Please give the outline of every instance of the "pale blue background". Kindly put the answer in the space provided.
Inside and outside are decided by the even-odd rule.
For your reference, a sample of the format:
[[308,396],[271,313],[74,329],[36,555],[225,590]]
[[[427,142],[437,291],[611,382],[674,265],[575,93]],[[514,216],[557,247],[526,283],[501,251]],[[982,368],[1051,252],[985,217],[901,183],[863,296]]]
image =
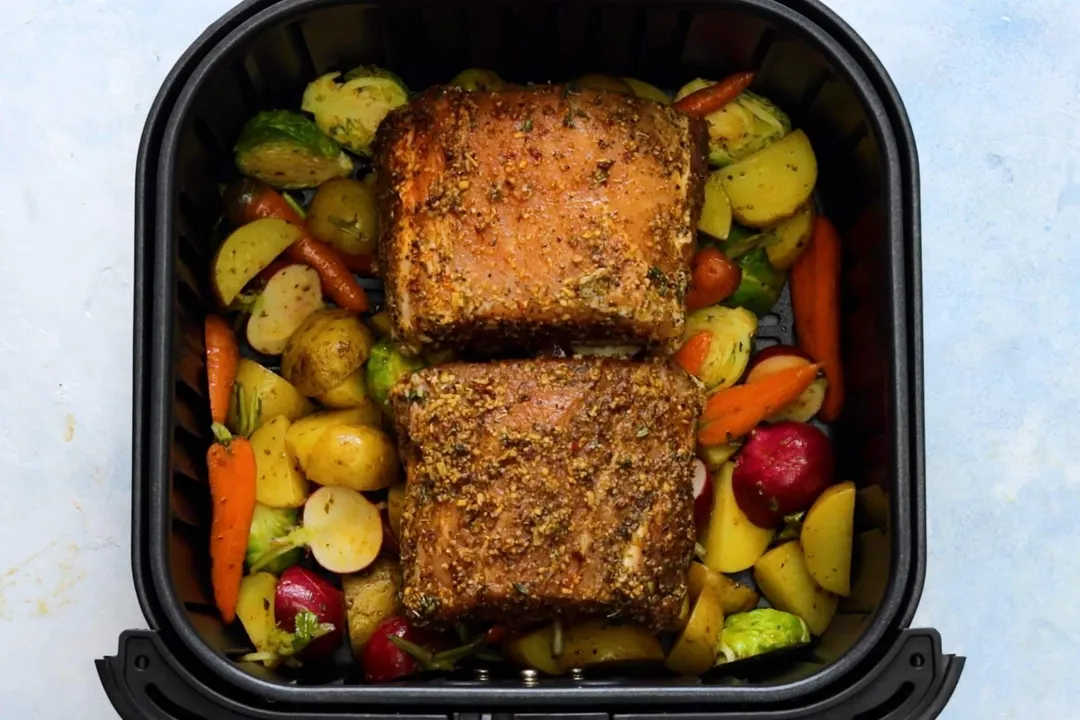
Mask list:
[[[1080,41],[1080,4],[1074,0],[833,0],[832,4],[878,52],[907,102],[922,155],[930,553],[928,579],[916,624],[939,627],[947,649],[968,656],[967,670],[945,718],[1070,718],[1080,705],[1080,467],[1073,456],[1080,445],[1080,331],[1072,315],[1080,309]],[[144,624],[131,587],[128,544],[133,172],[138,136],[150,102],[170,66],[191,40],[231,5],[228,0],[0,0],[0,436],[0,486],[6,490],[0,532],[0,716],[6,718],[113,718],[93,671],[92,659],[115,650],[119,631]]]

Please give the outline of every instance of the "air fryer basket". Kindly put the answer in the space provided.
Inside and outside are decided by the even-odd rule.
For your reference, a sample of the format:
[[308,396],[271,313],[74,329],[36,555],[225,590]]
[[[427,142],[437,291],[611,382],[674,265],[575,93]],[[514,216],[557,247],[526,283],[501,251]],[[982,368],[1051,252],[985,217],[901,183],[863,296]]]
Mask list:
[[[182,58],[164,85],[147,122],[138,167],[133,490],[133,570],[140,601],[153,632],[122,637],[121,657],[99,662],[99,671],[118,709],[153,706],[165,717],[181,717],[176,687],[197,688],[198,701],[247,713],[227,717],[276,717],[267,707],[329,717],[345,711],[431,711],[545,708],[602,710],[600,716],[631,708],[718,713],[722,710],[816,712],[861,692],[884,703],[883,712],[862,717],[892,717],[951,693],[963,661],[942,657],[934,631],[907,631],[921,591],[924,567],[923,475],[918,185],[914,144],[898,96],[876,60],[852,32],[813,0],[721,0],[690,2],[348,2],[344,0],[250,0],[219,21]],[[243,645],[242,630],[222,626],[208,583],[208,496],[203,459],[209,439],[200,322],[212,301],[205,282],[219,208],[218,184],[235,177],[230,149],[244,121],[261,108],[296,107],[305,84],[320,73],[367,63],[390,67],[414,89],[442,82],[464,67],[490,67],[514,81],[565,80],[589,71],[634,76],[671,89],[696,76],[719,77],[739,68],[760,68],[755,87],[781,105],[811,137],[820,162],[819,200],[844,237],[842,285],[844,356],[850,384],[846,413],[835,429],[840,475],[860,487],[853,597],[845,600],[830,630],[812,649],[775,664],[760,663],[741,675],[716,673],[698,681],[666,677],[592,677],[580,682],[551,678],[531,687],[509,673],[486,681],[453,678],[421,679],[380,687],[341,683],[303,685],[268,671],[232,664],[222,652]],[[793,339],[787,295],[762,322],[760,345]]]

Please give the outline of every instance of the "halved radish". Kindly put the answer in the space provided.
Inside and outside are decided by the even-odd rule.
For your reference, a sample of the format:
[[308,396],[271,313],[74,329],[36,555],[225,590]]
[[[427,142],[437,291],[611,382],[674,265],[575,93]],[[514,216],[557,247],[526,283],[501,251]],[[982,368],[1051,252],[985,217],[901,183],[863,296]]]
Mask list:
[[317,562],[325,569],[340,574],[354,573],[363,570],[377,558],[383,542],[383,521],[378,507],[369,501],[360,493],[344,487],[328,486],[319,489],[310,496],[304,507],[303,526],[271,542],[272,549],[259,558],[251,567],[252,572],[257,572],[278,556],[297,547],[308,546]]
[[[800,349],[790,346],[778,345],[766,349],[756,355],[751,362],[751,367],[745,382],[750,383],[781,371],[796,367],[809,365],[813,362]],[[798,422],[807,422],[815,416],[822,407],[828,385],[827,380],[823,377],[816,380],[794,401],[766,420],[771,423],[788,420]]]
[[713,481],[703,462],[695,457],[694,464],[693,488],[695,528],[702,529],[708,521],[713,506],[714,494]]

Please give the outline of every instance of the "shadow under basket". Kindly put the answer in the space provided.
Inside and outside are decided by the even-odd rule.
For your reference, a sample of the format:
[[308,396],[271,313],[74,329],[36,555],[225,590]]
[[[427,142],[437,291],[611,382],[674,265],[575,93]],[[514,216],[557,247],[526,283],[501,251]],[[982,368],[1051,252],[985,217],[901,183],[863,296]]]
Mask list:
[[[149,629],[122,634],[117,655],[96,661],[108,695],[123,718],[402,718],[561,717],[594,720],[663,718],[922,718],[935,716],[953,693],[964,659],[943,654],[936,631],[909,629],[922,589],[926,554],[925,535],[918,169],[915,144],[901,101],[882,67],[860,38],[816,0],[716,0],[712,2],[344,2],[340,0],[248,0],[211,26],[174,66],[150,111],[138,157],[136,189],[132,556],[134,583]],[[391,68],[414,89],[446,81],[461,68],[487,66],[511,81],[561,81],[594,71],[636,77],[670,89],[698,76],[717,78],[739,69],[758,68],[755,89],[778,103],[811,138],[820,163],[818,199],[842,233],[843,355],[850,382],[845,415],[834,428],[840,477],[858,486],[853,589],[827,633],[812,646],[773,661],[690,679],[653,672],[587,672],[583,678],[524,681],[515,670],[417,679],[377,686],[352,683],[347,666],[334,666],[325,678],[299,680],[226,658],[226,651],[245,645],[242,629],[222,625],[209,588],[208,495],[204,459],[210,437],[201,327],[212,300],[206,279],[220,207],[219,184],[236,177],[230,150],[244,122],[259,109],[297,107],[305,84],[321,73],[370,63]],[[761,322],[758,345],[793,341],[787,293]]]

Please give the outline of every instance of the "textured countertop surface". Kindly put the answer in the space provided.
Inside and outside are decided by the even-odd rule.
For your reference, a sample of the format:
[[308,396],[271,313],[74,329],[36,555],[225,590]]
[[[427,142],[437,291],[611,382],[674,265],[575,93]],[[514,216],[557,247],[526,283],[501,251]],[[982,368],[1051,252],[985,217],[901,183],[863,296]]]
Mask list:
[[[922,171],[929,552],[927,582],[915,625],[939,628],[946,650],[968,656],[967,669],[943,718],[1075,718],[1080,701],[1080,561],[1080,466],[1074,457],[1080,436],[1080,334],[1071,313],[1080,308],[1080,48],[1080,4],[1071,0],[936,2],[932,0],[833,0],[832,5],[876,49],[906,101],[919,144]],[[140,130],[153,97],[173,62],[202,29],[230,7],[230,0],[28,0],[0,3],[0,375],[0,477],[7,496],[0,531],[0,684],[3,688],[2,718],[114,718],[94,671],[92,659],[115,652],[118,632],[145,625],[133,592],[129,562],[133,171]]]

